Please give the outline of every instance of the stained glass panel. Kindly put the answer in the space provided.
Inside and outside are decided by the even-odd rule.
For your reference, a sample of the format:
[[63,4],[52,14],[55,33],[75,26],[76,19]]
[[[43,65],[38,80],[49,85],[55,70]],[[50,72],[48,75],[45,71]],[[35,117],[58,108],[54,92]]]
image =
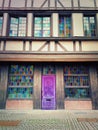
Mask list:
[[53,65],[46,65],[48,66],[44,66],[43,69],[43,75],[51,74],[55,74],[56,73],[55,66]]
[[89,92],[89,88],[65,88],[65,97],[68,98],[89,98],[90,93]]
[[2,33],[2,29],[3,19],[4,18],[0,17],[0,37]]
[[88,72],[89,74],[88,67],[86,66],[80,65],[76,65],[72,64],[74,65],[66,65],[64,68],[64,79],[65,93],[65,97],[68,98],[88,98],[90,94],[89,93],[89,77]]
[[16,99],[14,98],[19,99],[28,98],[28,99],[32,98],[33,88],[33,65],[11,65],[9,72],[10,74],[9,73],[8,88],[8,98],[11,99]]
[[66,17],[68,16],[64,17],[62,15],[59,19],[59,35],[62,37],[70,37],[71,35],[71,17]]

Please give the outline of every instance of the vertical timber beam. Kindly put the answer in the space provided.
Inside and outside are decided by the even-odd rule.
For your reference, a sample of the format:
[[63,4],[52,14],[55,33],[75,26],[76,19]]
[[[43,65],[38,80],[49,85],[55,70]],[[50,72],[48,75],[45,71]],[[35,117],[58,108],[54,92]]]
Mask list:
[[90,70],[89,68],[90,72],[90,81],[91,89],[92,103],[92,108],[94,109],[98,109],[98,90],[97,77],[97,69],[95,65],[90,66]]
[[63,71],[63,67],[61,66],[56,66],[56,100],[57,106],[56,104],[57,108],[58,109],[64,109],[64,80]]
[[35,65],[34,70],[34,98],[33,103],[34,109],[41,109],[41,66],[39,65]]
[[8,66],[4,65],[1,65],[0,68],[0,109],[5,109],[6,103],[6,99],[7,89],[8,75]]

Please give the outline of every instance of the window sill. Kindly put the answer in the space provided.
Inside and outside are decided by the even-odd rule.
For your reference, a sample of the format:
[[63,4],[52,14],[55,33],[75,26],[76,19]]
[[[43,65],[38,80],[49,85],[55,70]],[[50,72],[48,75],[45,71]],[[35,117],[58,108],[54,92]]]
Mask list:
[[65,98],[65,101],[91,101],[91,98]]

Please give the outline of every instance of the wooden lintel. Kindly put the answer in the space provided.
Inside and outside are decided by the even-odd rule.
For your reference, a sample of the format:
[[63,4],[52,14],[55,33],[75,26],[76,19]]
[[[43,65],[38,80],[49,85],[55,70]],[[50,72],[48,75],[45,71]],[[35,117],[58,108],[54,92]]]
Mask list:
[[77,53],[79,54],[75,53],[71,54],[72,53],[61,54],[63,53],[38,53],[40,54],[34,53],[28,53],[22,54],[24,53],[18,54],[19,53],[13,54],[14,53],[10,54],[12,53],[8,54],[2,54],[1,52],[0,57],[0,61],[26,61],[41,62],[79,62],[77,61],[82,62],[82,61],[85,62],[94,61],[98,61],[98,54],[89,54]]

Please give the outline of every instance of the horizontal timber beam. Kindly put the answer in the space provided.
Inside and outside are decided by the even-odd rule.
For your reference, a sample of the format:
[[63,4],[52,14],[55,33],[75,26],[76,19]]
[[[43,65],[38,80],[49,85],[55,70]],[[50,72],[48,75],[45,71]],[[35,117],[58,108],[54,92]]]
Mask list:
[[26,61],[41,62],[68,62],[72,61],[70,62],[74,61],[73,62],[77,61],[75,62],[80,61],[78,62],[82,61],[80,62],[85,61],[85,62],[90,61],[98,61],[98,52],[92,52],[94,53],[86,52],[81,52],[77,53],[71,52],[66,53],[64,52],[65,53],[59,52],[60,53],[56,52],[47,53],[45,52],[39,52],[39,53],[37,52],[33,53],[35,52],[31,53],[29,52],[23,53],[19,52],[15,53],[11,52],[13,53],[2,52],[4,53],[0,53],[0,61]]

